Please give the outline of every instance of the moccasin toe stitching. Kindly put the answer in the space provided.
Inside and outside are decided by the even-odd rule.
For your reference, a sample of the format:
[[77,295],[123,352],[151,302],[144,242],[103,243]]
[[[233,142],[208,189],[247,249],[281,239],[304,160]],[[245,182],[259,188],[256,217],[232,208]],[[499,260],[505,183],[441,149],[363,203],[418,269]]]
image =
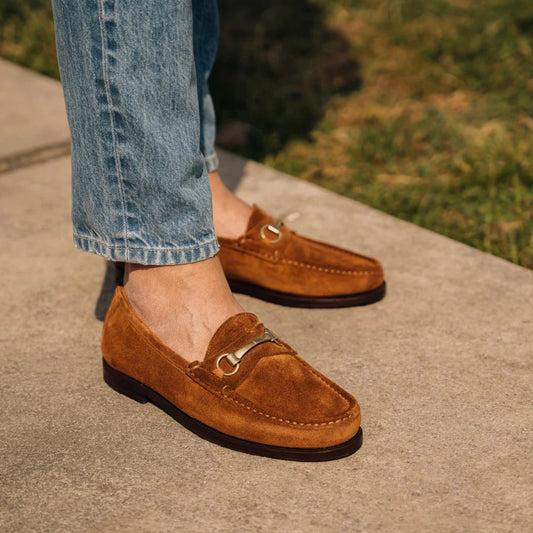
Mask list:
[[303,364],[299,358],[280,355],[260,359],[246,380],[235,389],[236,393],[259,406],[265,411],[279,418],[293,420],[299,423],[325,423],[342,418],[346,415],[353,405],[349,400],[347,396],[340,393],[330,385],[319,373],[311,372],[307,365]]
[[261,229],[270,224],[275,224],[272,218],[254,205],[247,231],[243,237],[236,240],[220,238],[220,249],[219,256],[226,275],[233,290],[282,304],[306,307],[330,307],[360,305],[377,301],[385,295],[385,288],[383,268],[380,262],[373,258],[326,243],[301,236],[285,226],[281,226],[281,238],[276,241],[261,237]]
[[[150,401],[197,434],[225,446],[262,455],[299,460],[323,460],[345,456],[357,450],[361,444],[360,413],[356,400],[297,356],[291,348],[264,327],[254,314],[240,313],[225,321],[212,338],[205,360],[190,363],[175,353],[150,331],[130,306],[123,289],[118,287],[108,312],[103,330],[104,379],[115,390],[143,403]],[[218,357],[227,353],[230,365],[235,365],[233,375],[216,374]]]

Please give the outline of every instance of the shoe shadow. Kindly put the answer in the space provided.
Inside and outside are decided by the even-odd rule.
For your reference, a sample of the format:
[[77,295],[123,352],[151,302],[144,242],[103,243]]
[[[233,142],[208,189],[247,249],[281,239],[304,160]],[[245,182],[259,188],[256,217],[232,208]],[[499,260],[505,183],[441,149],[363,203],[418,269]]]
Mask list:
[[108,309],[114,294],[116,286],[122,284],[123,272],[120,268],[119,269],[113,261],[106,261],[106,267],[102,284],[98,298],[95,307],[94,314],[96,319],[100,321],[104,321]]

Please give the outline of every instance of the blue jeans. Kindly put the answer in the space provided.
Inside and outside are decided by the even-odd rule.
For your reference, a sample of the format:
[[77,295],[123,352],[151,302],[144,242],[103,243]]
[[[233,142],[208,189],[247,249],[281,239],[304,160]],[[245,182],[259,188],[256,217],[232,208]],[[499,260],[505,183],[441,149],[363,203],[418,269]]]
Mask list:
[[114,261],[158,265],[188,263],[212,257],[219,249],[212,221],[211,196],[207,173],[217,168],[218,162],[214,146],[215,128],[214,108],[207,85],[218,42],[218,17],[216,0],[53,0],[58,56],[72,140],[72,214],[75,244],[80,248]]

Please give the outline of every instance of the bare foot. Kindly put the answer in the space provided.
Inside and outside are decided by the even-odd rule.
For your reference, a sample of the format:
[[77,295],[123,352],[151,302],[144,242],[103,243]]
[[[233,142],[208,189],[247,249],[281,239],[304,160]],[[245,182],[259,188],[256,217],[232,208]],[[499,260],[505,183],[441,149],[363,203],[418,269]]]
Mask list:
[[222,181],[217,171],[215,171],[208,174],[212,193],[213,215],[214,228],[217,235],[221,237],[232,238],[237,238],[245,233],[252,208],[227,188]]
[[[200,262],[182,265],[160,266],[147,266],[135,264],[125,264],[124,288],[130,303],[149,328],[167,345],[188,361],[203,360],[208,345],[217,328],[228,318],[243,311],[242,307],[236,302],[229,288],[218,258],[213,258]],[[217,171],[208,174],[212,192],[214,228],[217,235],[228,238],[237,238],[245,233],[252,208],[239,198],[224,185]]]
[[125,269],[124,286],[126,294],[132,306],[150,329],[167,345],[188,361],[203,360],[208,345],[217,328],[228,318],[243,311],[242,307],[236,302],[229,288],[218,258],[214,257],[200,262],[182,265],[160,266],[147,266],[135,264],[126,264]]

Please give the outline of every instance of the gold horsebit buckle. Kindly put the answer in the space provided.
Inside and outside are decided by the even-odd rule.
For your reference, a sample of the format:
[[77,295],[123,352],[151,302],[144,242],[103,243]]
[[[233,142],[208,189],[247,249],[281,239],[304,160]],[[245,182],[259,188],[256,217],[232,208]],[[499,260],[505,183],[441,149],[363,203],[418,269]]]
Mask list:
[[[278,220],[273,224],[266,224],[261,228],[260,233],[262,239],[267,240],[270,244],[274,244],[280,241],[283,235],[281,228],[284,224],[282,220]],[[275,235],[275,238],[273,239],[268,238],[266,234],[266,230]]]
[[242,358],[253,348],[259,344],[266,342],[273,342],[280,345],[282,344],[275,334],[265,327],[264,334],[261,336],[253,340],[244,346],[234,352],[226,353],[219,356],[216,362],[217,369],[220,369],[220,362],[225,358],[229,364],[234,367],[233,371],[228,373],[224,372],[224,376],[230,376],[235,374],[239,369]]

